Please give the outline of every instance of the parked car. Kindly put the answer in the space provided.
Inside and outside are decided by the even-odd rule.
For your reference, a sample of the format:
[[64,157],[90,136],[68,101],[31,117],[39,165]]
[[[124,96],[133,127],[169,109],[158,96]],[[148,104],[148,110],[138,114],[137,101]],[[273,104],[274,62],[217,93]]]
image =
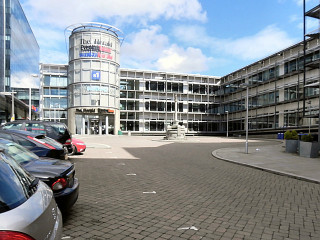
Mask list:
[[40,158],[36,155],[20,145],[6,139],[0,138],[0,149],[3,149],[5,153],[9,155],[24,168],[30,173],[44,182],[51,188],[54,194],[55,199],[60,209],[64,212],[68,211],[74,204],[77,200],[79,192],[79,185],[78,180],[75,176],[75,168],[73,164],[69,161],[56,160],[52,159],[44,158]]
[[38,134],[26,131],[18,130],[0,130],[0,138],[4,138],[17,143],[25,147],[40,157],[46,157],[60,159],[64,160],[68,159],[67,150],[63,145],[52,139],[42,134]]
[[0,149],[0,233],[0,239],[3,240],[22,239],[26,240],[43,239],[50,239],[54,240],[61,239],[62,235],[62,215],[54,199],[51,189],[44,183],[27,172],[16,162],[8,155],[4,153],[2,149]]
[[85,152],[86,148],[86,144],[81,140],[80,139],[72,138],[73,151],[72,154],[77,154]]
[[60,122],[40,121],[21,120],[17,120],[17,121],[8,122],[2,126],[2,129],[21,130],[29,131],[35,133],[39,134],[43,134],[57,141],[67,147],[69,153],[71,153],[73,149],[72,148],[72,136],[70,132],[65,124]]

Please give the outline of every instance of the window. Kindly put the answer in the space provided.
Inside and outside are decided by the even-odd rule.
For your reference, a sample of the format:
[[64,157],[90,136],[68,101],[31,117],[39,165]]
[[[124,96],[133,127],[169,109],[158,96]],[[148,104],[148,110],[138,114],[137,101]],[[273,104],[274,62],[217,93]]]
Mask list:
[[31,148],[36,146],[36,144],[35,144],[30,141],[19,136],[15,135],[14,137],[15,141],[16,142],[24,147],[29,148]]
[[28,131],[41,134],[46,134],[46,132],[43,124],[33,123],[26,123],[25,127],[27,131]]
[[34,179],[33,177],[23,170],[21,166],[10,157],[5,157],[2,153],[0,156],[0,200],[1,198],[0,213],[8,211],[17,207],[24,203],[29,197],[33,195],[34,191],[30,186]]
[[157,91],[157,82],[152,81],[150,85],[150,89],[153,91]]

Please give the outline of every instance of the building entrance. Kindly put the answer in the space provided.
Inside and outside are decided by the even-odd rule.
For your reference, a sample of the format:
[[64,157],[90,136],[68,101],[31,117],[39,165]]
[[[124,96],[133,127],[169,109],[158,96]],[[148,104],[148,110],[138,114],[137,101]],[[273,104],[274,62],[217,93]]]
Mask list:
[[94,115],[76,114],[76,134],[85,135],[101,135],[114,134],[114,116],[112,115]]

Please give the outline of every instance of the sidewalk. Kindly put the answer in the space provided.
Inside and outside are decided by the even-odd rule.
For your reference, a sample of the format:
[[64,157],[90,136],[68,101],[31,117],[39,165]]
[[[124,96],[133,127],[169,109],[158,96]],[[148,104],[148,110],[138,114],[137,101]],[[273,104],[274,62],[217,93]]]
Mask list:
[[212,152],[212,155],[220,159],[251,167],[278,174],[293,177],[299,179],[316,183],[320,184],[320,158],[308,158],[300,157],[299,155],[285,152],[284,144],[280,143],[278,145],[253,147],[249,147],[248,154],[245,153],[245,146],[242,148],[225,148],[216,150]]

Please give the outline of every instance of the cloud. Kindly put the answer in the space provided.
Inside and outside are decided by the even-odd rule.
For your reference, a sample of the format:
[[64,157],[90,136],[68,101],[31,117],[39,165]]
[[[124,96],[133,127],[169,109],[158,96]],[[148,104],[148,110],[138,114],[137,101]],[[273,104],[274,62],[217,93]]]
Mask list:
[[157,57],[161,54],[163,48],[166,48],[169,44],[169,38],[165,35],[160,33],[161,31],[161,26],[155,25],[148,28],[142,29],[138,33],[133,33],[127,36],[125,41],[122,46],[121,50],[121,54],[127,56],[125,57],[129,58],[144,60],[151,60]]
[[207,34],[206,31],[205,27],[197,25],[193,24],[195,25],[177,25],[173,28],[172,33],[173,36],[179,41],[189,45],[190,46],[204,46],[206,47],[211,45],[212,41],[215,41],[215,39]]
[[72,24],[81,22],[94,21],[98,19],[110,20],[116,18],[120,19],[125,22],[132,22],[133,18],[137,22],[148,22],[162,18],[179,20],[184,19],[189,19],[204,22],[207,18],[206,14],[198,0],[163,0],[159,1],[149,0],[93,0],[89,1],[67,0],[24,0],[24,7],[31,17],[31,20],[37,21],[40,19],[43,24],[50,24],[51,26],[66,27]]
[[11,84],[12,87],[22,88],[20,87],[29,88],[39,88],[40,86],[40,82],[39,77],[33,77],[28,74],[24,72],[16,72],[16,73],[12,75]]
[[290,38],[286,32],[273,25],[268,26],[253,35],[235,39],[225,39],[209,36],[206,32],[205,28],[196,25],[190,26],[181,25],[175,27],[174,32],[176,38],[182,40],[184,45],[198,46],[198,47],[210,49],[211,53],[215,55],[220,54],[224,59],[227,56],[232,56],[244,60],[253,60],[264,57],[277,51],[287,47],[297,42],[297,39]]
[[200,72],[204,71],[208,69],[208,64],[212,59],[205,56],[200,49],[190,47],[186,49],[181,48],[176,45],[172,45],[170,48],[163,51],[163,55],[158,59],[156,65],[159,71],[160,70],[172,72],[178,72],[193,73]]
[[225,41],[227,42],[222,45],[220,42],[220,47],[227,53],[229,54],[245,60],[252,60],[264,57],[277,51],[287,47],[295,43],[297,41],[289,37],[285,31],[283,31],[275,26],[271,25],[262,30],[253,36],[249,36],[238,39]]
[[121,49],[121,67],[157,70],[165,71],[184,72],[189,72],[187,73],[203,71],[208,69],[208,62],[211,60],[203,54],[200,49],[192,48],[190,47],[185,49],[174,44],[171,44],[167,35],[161,33],[161,26],[150,26],[149,28],[143,29],[137,33],[129,35]]

